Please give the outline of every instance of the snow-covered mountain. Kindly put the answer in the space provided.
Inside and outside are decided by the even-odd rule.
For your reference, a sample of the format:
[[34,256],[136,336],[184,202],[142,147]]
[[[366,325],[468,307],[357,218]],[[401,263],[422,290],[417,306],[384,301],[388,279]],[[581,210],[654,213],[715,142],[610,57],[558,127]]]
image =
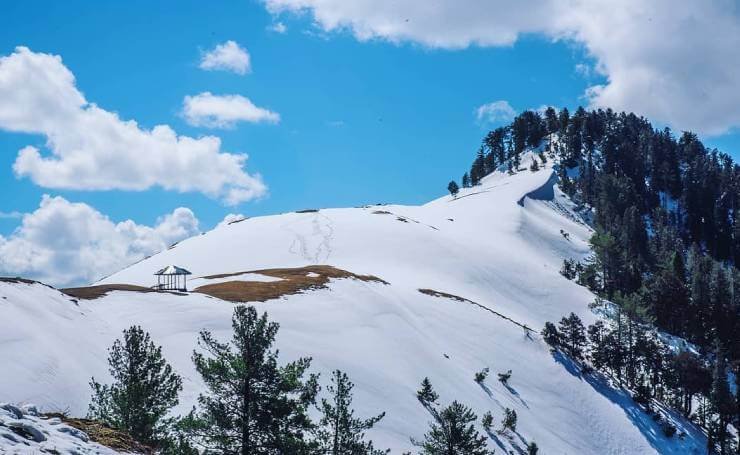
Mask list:
[[[519,450],[534,440],[544,454],[602,454],[701,453],[706,441],[694,427],[677,419],[676,424],[687,437],[667,439],[656,423],[638,409],[627,395],[580,373],[564,358],[552,355],[538,333],[544,323],[574,311],[588,324],[597,318],[587,308],[594,295],[558,274],[564,258],[587,257],[590,230],[559,189],[550,163],[536,172],[495,173],[485,178],[480,186],[462,189],[457,197],[445,196],[421,206],[390,205],[314,210],[248,219],[214,229],[137,263],[95,284],[153,285],[156,281],[152,273],[172,263],[194,272],[189,288],[232,280],[274,282],[282,279],[259,270],[327,265],[358,275],[371,275],[381,280],[331,279],[325,287],[252,304],[282,325],[277,340],[283,362],[307,355],[326,381],[332,368],[346,371],[356,385],[355,404],[358,414],[370,416],[386,410],[386,417],[369,434],[378,447],[390,447],[394,453],[412,449],[409,437],[421,438],[431,417],[414,396],[421,380],[428,375],[444,404],[457,400],[471,406],[479,416],[491,410],[498,425],[505,407],[515,409],[520,419],[513,438],[491,437],[490,447],[499,453]],[[203,386],[190,360],[199,330],[207,329],[223,340],[229,338],[233,303],[194,291],[185,295],[115,291],[96,299],[76,299],[38,283],[1,282],[0,293],[0,402],[33,403],[45,411],[65,410],[83,416],[88,405],[90,376],[107,379],[106,349],[129,325],[140,324],[152,337],[185,380],[178,412],[189,410]],[[474,373],[486,367],[493,372],[514,371],[508,387],[490,377],[482,386],[473,381]],[[201,277],[249,272],[248,274],[210,279]]]

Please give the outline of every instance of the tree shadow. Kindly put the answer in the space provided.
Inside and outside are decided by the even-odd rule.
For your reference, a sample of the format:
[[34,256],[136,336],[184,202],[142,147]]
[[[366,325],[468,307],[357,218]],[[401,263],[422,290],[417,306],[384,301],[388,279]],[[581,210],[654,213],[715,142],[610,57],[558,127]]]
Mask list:
[[[508,434],[502,434],[497,431],[486,430],[486,433],[503,452],[504,454],[508,454],[511,452],[510,448],[520,455],[526,455],[526,451]],[[526,441],[519,433],[515,432],[514,433],[525,447],[529,444]],[[502,440],[503,439],[508,442],[508,447]]]
[[510,393],[517,398],[522,405],[526,408],[529,409],[529,407],[526,401],[521,398],[520,394],[510,385],[508,383],[500,381],[507,390]]
[[616,388],[609,384],[608,379],[599,373],[584,374],[576,363],[558,350],[551,352],[555,361],[560,364],[572,375],[587,383],[601,395],[620,407],[632,423],[641,433],[655,450],[660,453],[685,453],[688,447],[677,447],[672,444],[675,440],[666,438],[659,425],[634,401],[629,393],[624,388]]
[[485,430],[490,439],[492,439],[494,442],[505,454],[509,452],[505,444],[503,443],[495,432],[489,430]]
[[477,384],[481,387],[491,400],[493,400],[498,407],[502,409],[504,408],[500,401],[496,399],[492,391],[485,383],[481,382]]

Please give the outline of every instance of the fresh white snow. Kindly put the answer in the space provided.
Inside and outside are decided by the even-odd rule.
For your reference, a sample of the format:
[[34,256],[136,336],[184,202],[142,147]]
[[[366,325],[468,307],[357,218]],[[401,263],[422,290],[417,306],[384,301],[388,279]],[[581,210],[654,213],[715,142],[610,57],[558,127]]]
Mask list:
[[[283,362],[302,356],[313,356],[313,370],[321,373],[325,384],[332,369],[345,370],[356,385],[355,406],[359,415],[371,416],[386,410],[386,416],[369,435],[379,447],[389,447],[396,453],[413,449],[408,437],[422,438],[431,417],[414,396],[423,377],[429,376],[444,405],[455,399],[471,406],[479,416],[491,410],[498,428],[505,407],[514,408],[520,418],[515,436],[489,440],[498,453],[524,447],[525,441],[535,441],[545,454],[610,454],[701,453],[706,441],[694,428],[676,420],[686,439],[665,439],[658,426],[623,394],[579,373],[566,359],[554,357],[536,332],[545,324],[573,311],[589,323],[597,317],[586,308],[594,295],[558,274],[564,258],[587,257],[590,228],[577,217],[572,203],[557,188],[550,163],[538,172],[494,173],[475,188],[462,189],[456,198],[445,196],[421,206],[385,205],[258,217],[221,227],[192,238],[106,278],[101,282],[152,285],[152,272],[173,263],[201,276],[272,268],[327,264],[359,274],[376,275],[390,284],[333,279],[328,289],[316,290],[254,305],[282,325],[277,340]],[[137,323],[150,332],[176,370],[185,378],[178,412],[186,412],[204,386],[192,366],[191,357],[199,330],[207,329],[223,340],[230,338],[231,303],[194,293],[184,296],[162,293],[113,292],[99,299],[76,301],[41,284],[0,283],[0,402],[35,403],[47,411],[67,409],[78,416],[85,413],[89,397],[88,379],[107,380],[106,349],[124,328]],[[428,288],[469,299],[536,330],[529,335],[520,327],[472,304],[421,294],[417,289]],[[492,374],[482,387],[474,382],[474,373],[488,366]],[[514,370],[508,388],[497,381],[494,373]],[[230,279],[255,280],[253,274]]]

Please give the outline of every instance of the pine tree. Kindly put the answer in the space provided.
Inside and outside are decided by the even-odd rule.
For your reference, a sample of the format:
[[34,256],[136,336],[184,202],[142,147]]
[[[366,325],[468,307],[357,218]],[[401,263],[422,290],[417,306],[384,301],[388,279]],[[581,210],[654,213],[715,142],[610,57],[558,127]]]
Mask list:
[[580,319],[575,313],[571,313],[568,317],[563,317],[559,324],[559,331],[562,335],[562,344],[567,354],[572,358],[576,360],[582,359],[583,355],[583,348],[587,341],[584,327]]
[[474,379],[475,381],[476,382],[480,384],[481,383],[486,379],[489,373],[490,370],[487,366],[480,371],[475,373]]
[[315,432],[315,438],[318,443],[318,449],[322,454],[331,455],[380,455],[390,452],[374,449],[372,441],[365,441],[365,431],[371,428],[384,417],[385,413],[368,419],[354,418],[354,411],[351,407],[352,401],[352,390],[354,386],[345,373],[335,370],[332,374],[332,384],[328,388],[331,399],[322,399],[321,404],[318,408],[322,415],[318,428]]
[[110,349],[108,359],[109,371],[113,381],[110,385],[102,385],[92,378],[90,383],[93,393],[88,415],[92,419],[99,420],[115,428],[123,430],[136,440],[145,444],[156,446],[163,445],[167,429],[171,421],[165,418],[170,409],[178,404],[178,394],[182,389],[182,379],[173,370],[163,357],[161,349],[152,342],[149,335],[137,325],[123,331],[123,341],[117,339]]
[[507,372],[503,373],[498,373],[498,380],[502,383],[506,385],[508,384],[508,380],[510,379],[512,374],[512,370],[510,368]]
[[536,160],[532,158],[532,162],[529,168],[530,171],[532,172],[536,172],[539,170],[539,166]]
[[732,436],[726,427],[732,422],[735,411],[735,401],[729,387],[726,362],[724,356],[724,352],[718,348],[716,354],[715,368],[713,374],[710,401],[713,411],[717,414],[717,418],[712,427],[714,437],[714,441],[719,447],[719,454],[724,455],[729,454],[731,449],[731,440]]
[[475,413],[468,407],[454,400],[453,403],[439,412],[436,421],[430,423],[430,429],[424,436],[424,440],[419,442],[412,439],[412,443],[420,448],[423,455],[487,455],[491,453],[487,448],[486,437],[479,434],[474,425],[477,419]]
[[467,172],[465,172],[461,180],[462,186],[464,188],[468,188],[472,185],[470,183],[470,178]]
[[480,182],[482,178],[486,176],[485,170],[484,157],[482,149],[480,149],[471,167],[470,174],[470,180],[471,186],[477,186]]
[[417,391],[417,397],[420,402],[425,405],[432,404],[437,401],[439,397],[437,393],[433,389],[432,385],[428,377],[425,377],[421,383],[421,387],[419,391]]
[[526,447],[527,451],[527,455],[537,455],[539,451],[539,449],[537,445],[533,440],[532,442],[528,443]]
[[541,334],[545,342],[552,347],[555,348],[560,346],[561,339],[561,335],[558,330],[556,326],[551,322],[546,322]]
[[487,411],[483,416],[481,422],[483,427],[486,432],[490,433],[493,425],[493,417],[490,411]]
[[598,320],[593,324],[588,327],[587,331],[590,344],[589,347],[589,360],[595,369],[600,370],[608,364],[608,358],[609,352],[608,350],[610,338],[608,336],[608,332],[605,324],[602,320]]
[[236,306],[232,319],[233,334],[231,343],[218,342],[208,330],[200,333],[199,345],[204,352],[194,351],[193,361],[208,390],[198,398],[199,409],[189,414],[187,427],[207,450],[222,454],[259,455],[291,453],[296,454],[308,453],[313,448],[304,436],[315,427],[308,416],[308,408],[314,403],[318,389],[317,377],[313,374],[304,379],[311,362],[311,358],[301,358],[282,367],[278,366],[278,352],[272,349],[279,327],[277,323],[268,321],[267,314],[259,316],[253,306]]
[[457,184],[453,179],[452,181],[450,181],[447,188],[451,195],[454,197],[458,194],[459,190],[459,186]]
[[501,432],[503,433],[507,431],[516,432],[517,420],[517,414],[515,410],[508,408],[504,408],[504,417],[502,421],[502,427]]

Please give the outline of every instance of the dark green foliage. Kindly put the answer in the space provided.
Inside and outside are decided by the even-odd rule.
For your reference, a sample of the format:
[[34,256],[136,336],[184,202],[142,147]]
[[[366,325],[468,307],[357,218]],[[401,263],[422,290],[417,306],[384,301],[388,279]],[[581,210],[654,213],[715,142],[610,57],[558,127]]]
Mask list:
[[439,396],[433,389],[432,385],[428,377],[426,377],[422,380],[421,387],[417,392],[417,398],[422,404],[427,405],[432,404],[438,400]]
[[254,307],[236,306],[232,320],[233,334],[231,344],[217,341],[209,331],[201,331],[199,345],[203,352],[194,352],[193,361],[208,390],[198,398],[199,409],[188,417],[186,426],[205,448],[216,453],[249,455],[290,453],[295,454],[309,453],[313,447],[305,437],[314,427],[307,414],[309,406],[314,403],[318,388],[316,375],[305,376],[311,362],[311,358],[301,358],[282,367],[278,365],[278,352],[272,349],[279,326],[267,320],[267,313],[259,317]]
[[318,444],[319,453],[330,455],[380,455],[390,452],[374,449],[372,441],[365,441],[365,431],[371,428],[384,417],[385,413],[368,419],[361,419],[354,417],[354,411],[352,407],[352,390],[354,386],[345,373],[335,370],[332,374],[332,384],[327,387],[331,399],[322,399],[319,408],[322,416],[318,428],[315,432],[315,439]]
[[437,414],[434,422],[430,422],[430,429],[424,436],[424,440],[419,442],[412,440],[415,445],[419,447],[422,455],[487,455],[491,453],[487,448],[486,437],[479,434],[474,425],[477,419],[475,413],[468,407],[456,401]]
[[503,373],[498,373],[498,380],[504,384],[508,384],[508,380],[511,378],[512,374],[512,370],[508,370],[507,372]]
[[727,367],[724,357],[724,354],[719,348],[716,353],[716,359],[713,374],[710,395],[710,401],[712,410],[716,417],[710,426],[710,446],[714,445],[719,454],[724,455],[731,453],[732,446],[731,441],[732,436],[727,427],[731,423],[736,411],[735,406],[735,401],[730,390],[728,382]]
[[574,359],[581,359],[583,355],[583,349],[587,341],[585,333],[585,329],[580,319],[575,313],[571,313],[568,317],[563,317],[559,324],[559,332],[561,336],[561,345],[568,355]]
[[526,448],[527,450],[527,455],[537,455],[539,451],[539,449],[537,445],[533,440],[532,442],[528,443]]
[[462,187],[464,188],[468,188],[471,186],[469,174],[466,172],[463,176],[461,180]]
[[517,414],[515,410],[506,408],[504,410],[504,417],[502,421],[502,432],[510,431],[512,432],[516,432],[517,418]]
[[561,340],[561,335],[557,328],[554,324],[550,322],[546,322],[541,334],[545,342],[552,347],[559,347]]
[[[549,322],[542,331],[543,339],[551,346],[612,377],[645,404],[657,400],[669,404],[687,416],[694,414],[707,431],[718,451],[730,451],[724,441],[730,422],[740,422],[740,396],[726,396],[717,366],[740,373],[740,235],[740,168],[729,155],[705,147],[695,133],[685,132],[676,136],[667,128],[655,129],[647,120],[630,113],[618,113],[609,109],[589,111],[579,108],[573,113],[548,109],[541,115],[525,111],[509,125],[487,133],[483,141],[484,159],[491,154],[498,166],[505,164],[513,171],[519,168],[522,153],[547,141],[546,148],[554,159],[560,189],[588,211],[595,231],[590,241],[594,255],[582,263],[565,261],[561,273],[610,302],[608,323],[595,324],[588,329],[588,355],[584,357],[585,333],[566,316],[559,329]],[[694,343],[705,358],[686,352],[672,354],[651,334],[650,324]],[[712,351],[723,353],[710,363]],[[714,362],[714,376],[706,366]],[[494,169],[479,165],[486,173]]]
[[490,369],[486,366],[484,369],[480,371],[475,373],[474,380],[478,383],[482,383],[487,377],[489,373]]
[[481,420],[482,425],[485,431],[490,433],[491,429],[493,425],[493,417],[490,411],[487,411],[483,416]]
[[740,300],[727,291],[736,287],[740,248],[740,168],[728,155],[706,148],[695,134],[686,132],[677,137],[667,128],[656,129],[645,119],[632,114],[603,110],[587,111],[579,107],[572,115],[568,110],[545,109],[544,115],[525,110],[511,124],[486,133],[471,169],[474,184],[504,163],[513,171],[518,170],[522,152],[540,146],[544,139],[556,162],[560,188],[577,202],[591,206],[595,231],[591,241],[594,253],[592,260],[583,264],[581,270],[573,271],[574,264],[564,264],[563,274],[610,300],[617,293],[637,299],[646,316],[662,329],[687,338],[709,352],[716,337],[732,362],[740,362],[740,343],[732,336],[740,327]]
[[448,190],[452,196],[456,196],[457,195],[459,191],[459,187],[456,182],[454,180],[450,181],[447,187]]
[[530,166],[529,169],[531,172],[535,172],[539,170],[539,166],[536,160],[534,159],[533,158]]
[[161,347],[155,346],[149,335],[138,326],[133,326],[123,332],[123,340],[116,340],[109,350],[108,365],[113,382],[109,385],[102,385],[92,378],[90,384],[93,390],[92,400],[89,408],[88,417],[99,420],[115,428],[125,431],[137,441],[153,446],[159,446],[165,443],[167,428],[171,421],[165,418],[169,410],[178,403],[178,394],[182,389],[182,379],[173,370],[162,356]]
[[572,280],[576,278],[577,276],[576,261],[572,259],[564,259],[562,269],[561,267],[560,274],[563,275],[566,279]]
[[664,379],[669,388],[675,390],[676,398],[675,407],[687,417],[691,415],[693,402],[696,395],[701,394],[708,394],[711,382],[711,375],[709,371],[698,356],[685,351],[669,358],[666,366],[667,370]]

